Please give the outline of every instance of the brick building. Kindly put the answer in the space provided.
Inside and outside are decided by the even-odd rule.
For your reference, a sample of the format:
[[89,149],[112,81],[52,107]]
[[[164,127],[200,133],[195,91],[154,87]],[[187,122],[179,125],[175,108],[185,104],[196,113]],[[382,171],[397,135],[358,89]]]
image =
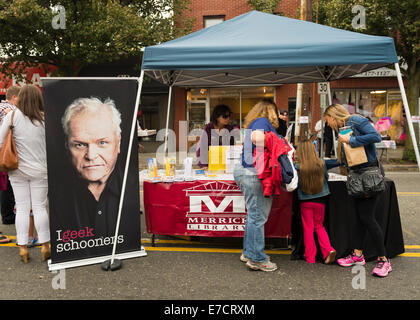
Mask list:
[[[243,118],[256,102],[262,98],[273,98],[280,110],[289,110],[289,121],[295,121],[297,87],[296,83],[270,87],[214,88],[188,88],[174,87],[169,126],[173,128],[178,138],[180,121],[187,121],[188,132],[202,128],[209,120],[211,112],[216,104],[223,103],[229,105],[234,113],[233,119],[236,124]],[[398,142],[403,143],[405,127],[404,123],[402,103],[398,85],[394,70],[382,68],[349,78],[331,82],[331,89],[334,98],[333,102],[345,104],[351,112],[358,112],[371,117],[374,121],[383,116],[390,115],[395,122],[389,131],[390,136]],[[193,32],[233,18],[252,10],[245,0],[191,0],[190,5],[190,10],[184,13],[185,18],[194,18]],[[140,109],[142,113],[141,121],[143,128],[160,130],[166,126],[166,111],[168,96],[168,88],[149,79],[144,85]],[[113,76],[124,75],[137,76],[139,71],[133,69],[134,62],[130,66],[114,64],[89,68],[81,72],[81,76]],[[317,92],[317,84],[310,84],[310,122],[312,130],[321,116],[320,97]],[[282,0],[275,13],[298,19],[300,15],[300,0]],[[46,75],[41,70],[35,69],[27,73],[28,80],[40,85],[39,78]],[[189,134],[188,139],[188,147],[197,142],[198,138],[197,134]],[[161,142],[150,143],[150,147],[146,150],[152,152]],[[0,95],[5,95],[6,86],[0,85]]]
[[[237,123],[240,119],[239,114],[240,110],[243,118],[256,101],[264,97],[270,97],[274,99],[279,109],[289,111],[289,121],[295,121],[297,84],[286,84],[281,86],[269,87],[217,88],[174,88],[173,105],[171,119],[171,125],[178,136],[180,121],[187,121],[189,131],[200,128],[209,121],[209,116],[216,104],[223,103],[229,105],[234,113],[233,120]],[[402,103],[395,71],[391,69],[382,68],[349,78],[331,82],[333,101],[343,104],[347,107],[351,113],[357,112],[368,116],[374,121],[384,116],[390,115],[394,121],[394,126],[388,131],[392,138],[403,144],[405,128],[404,124]],[[252,10],[245,0],[233,0],[229,1],[217,0],[192,0],[190,6],[191,11],[185,12],[185,18],[195,18],[193,32],[227,20]],[[317,121],[321,118],[320,97],[317,92],[317,84],[310,84],[310,126],[312,131]],[[300,15],[300,0],[282,0],[275,13],[298,19]],[[199,138],[195,135],[190,135],[188,145],[194,144]]]

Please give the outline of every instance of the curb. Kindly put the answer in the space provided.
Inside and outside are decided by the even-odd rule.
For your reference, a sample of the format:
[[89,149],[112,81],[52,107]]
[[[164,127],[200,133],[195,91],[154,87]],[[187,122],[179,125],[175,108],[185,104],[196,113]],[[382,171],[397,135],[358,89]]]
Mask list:
[[417,165],[383,165],[385,171],[402,171],[419,172],[419,169]]

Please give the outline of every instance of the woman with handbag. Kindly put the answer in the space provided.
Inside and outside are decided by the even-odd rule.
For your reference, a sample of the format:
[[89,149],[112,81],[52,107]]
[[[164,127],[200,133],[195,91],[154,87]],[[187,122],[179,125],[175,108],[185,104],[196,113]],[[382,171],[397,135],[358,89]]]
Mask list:
[[[347,187],[349,194],[354,197],[355,208],[359,223],[353,232],[354,236],[354,242],[353,253],[343,258],[337,260],[338,265],[346,267],[356,265],[365,265],[365,260],[363,254],[363,243],[367,232],[369,233],[378,253],[378,260],[376,266],[372,272],[373,276],[386,277],[392,270],[390,262],[386,256],[386,251],[384,243],[384,236],[381,228],[375,218],[377,203],[377,194],[384,188],[383,176],[381,176],[375,143],[380,142],[381,138],[379,134],[365,117],[358,115],[350,115],[346,109],[341,105],[337,104],[333,104],[326,109],[324,113],[325,119],[333,130],[337,131],[341,128],[347,128],[352,131],[344,133],[342,130],[339,136],[339,152],[341,151],[343,161],[346,166],[349,173]],[[349,164],[350,154],[356,147],[363,147],[365,155],[364,163],[355,165],[357,162]],[[362,195],[356,195],[353,191],[359,186],[363,186],[363,188],[369,188],[369,190],[362,190]],[[360,184],[361,180],[353,182],[353,176],[362,179],[368,178]],[[373,182],[372,189],[366,182]]]
[[29,259],[29,253],[27,247],[28,242],[29,220],[29,214],[31,207],[33,212],[35,227],[37,231],[39,241],[42,245],[41,250],[42,260],[45,261],[50,257],[50,250],[49,243],[50,239],[49,220],[46,208],[48,187],[47,180],[47,171],[44,118],[44,105],[41,92],[35,85],[24,85],[21,89],[18,96],[17,109],[7,114],[0,129],[0,147],[7,146],[6,138],[11,128],[12,130],[12,136],[16,147],[18,159],[17,168],[9,171],[9,177],[14,193],[16,204],[16,217],[15,221],[17,238],[17,243],[20,249],[20,257],[23,262],[27,263]]

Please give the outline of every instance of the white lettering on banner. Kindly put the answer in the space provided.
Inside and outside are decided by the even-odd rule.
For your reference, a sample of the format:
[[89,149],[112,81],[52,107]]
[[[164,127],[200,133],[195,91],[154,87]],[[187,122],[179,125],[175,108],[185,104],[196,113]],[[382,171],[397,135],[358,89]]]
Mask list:
[[235,183],[213,181],[184,190],[189,198],[189,204],[190,210],[187,214],[187,230],[194,231],[198,230],[211,231],[243,232],[245,227],[246,215],[245,199],[241,191]]
[[188,223],[192,223],[219,224],[245,224],[246,220],[246,218],[245,213],[244,215],[231,217],[220,217],[213,215],[204,215],[200,217],[192,217],[188,216]]
[[[41,77],[40,73],[36,73],[36,72],[32,74],[31,81],[30,83],[39,87],[42,88],[42,84]],[[25,85],[27,82],[26,80],[20,81],[22,80],[18,81],[13,75],[12,80],[12,85],[16,85],[21,86]],[[26,79],[26,74],[23,74],[21,75],[23,79]],[[48,73],[47,72],[46,77],[48,77],[52,74]]]
[[38,73],[34,73],[32,77],[31,82],[32,84],[37,86],[42,87],[41,79],[40,78],[40,74]]
[[[21,86],[25,85],[27,83],[24,81],[18,81],[13,75],[12,78],[12,85],[16,85]],[[22,74],[22,78],[25,79],[26,79],[26,74]]]
[[224,212],[230,203],[233,202],[233,212],[245,212],[245,204],[243,196],[225,196],[217,208],[210,196],[204,195],[206,196],[190,196],[190,212],[202,212],[202,202],[206,205],[210,212]]
[[246,226],[242,225],[228,225],[208,224],[188,224],[187,226],[187,230],[197,230],[216,231],[244,231]]

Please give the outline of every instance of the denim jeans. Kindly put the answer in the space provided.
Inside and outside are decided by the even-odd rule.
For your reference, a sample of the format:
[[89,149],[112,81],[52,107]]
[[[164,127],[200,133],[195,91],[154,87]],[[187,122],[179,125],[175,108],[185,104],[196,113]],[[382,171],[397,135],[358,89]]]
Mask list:
[[262,186],[254,169],[252,168],[245,168],[240,164],[236,164],[233,174],[235,182],[239,187],[244,195],[247,212],[243,244],[243,253],[251,260],[257,262],[263,262],[268,260],[268,258],[264,251],[265,245],[265,241],[264,226],[270,213],[273,199],[272,197],[264,197]]

